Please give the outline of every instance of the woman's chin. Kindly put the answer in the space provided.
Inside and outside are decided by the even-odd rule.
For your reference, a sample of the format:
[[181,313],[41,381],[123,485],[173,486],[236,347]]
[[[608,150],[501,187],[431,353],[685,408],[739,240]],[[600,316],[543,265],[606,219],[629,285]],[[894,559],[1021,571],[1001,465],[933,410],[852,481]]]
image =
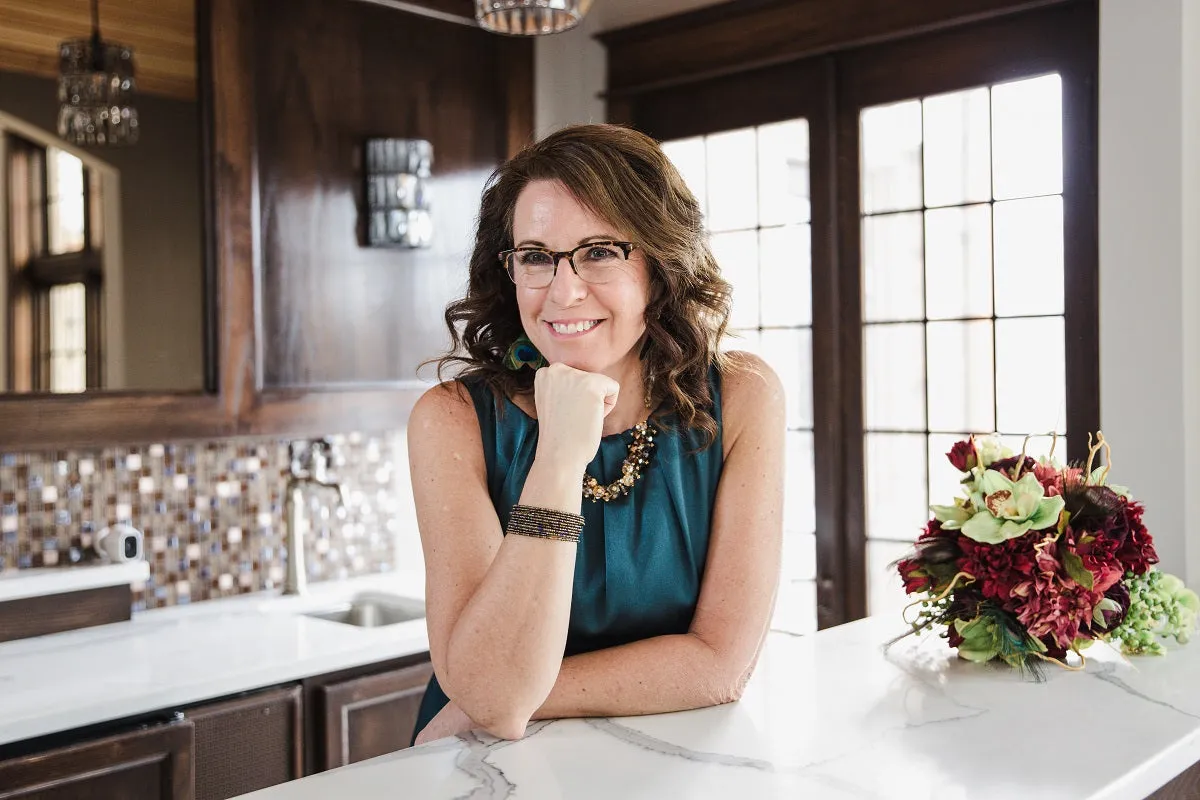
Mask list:
[[603,369],[592,359],[581,356],[566,356],[568,357],[548,358],[549,363],[560,363],[575,369],[586,372],[598,372]]

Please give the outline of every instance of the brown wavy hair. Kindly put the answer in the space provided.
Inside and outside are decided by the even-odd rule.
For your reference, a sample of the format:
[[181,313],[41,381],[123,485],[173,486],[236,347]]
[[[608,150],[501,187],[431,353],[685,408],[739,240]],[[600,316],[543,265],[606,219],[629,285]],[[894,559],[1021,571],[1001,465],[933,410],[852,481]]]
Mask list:
[[646,331],[640,350],[643,383],[660,416],[673,410],[685,426],[702,431],[705,447],[713,442],[718,431],[707,377],[711,364],[723,369],[726,361],[717,347],[729,321],[731,290],[708,246],[699,203],[654,139],[631,129],[606,123],[566,127],[531,145],[496,169],[484,188],[465,297],[451,303],[444,312],[452,343],[449,353],[427,363],[437,363],[439,380],[448,366],[462,366],[458,378],[481,378],[496,392],[510,397],[533,391],[533,370],[507,370],[503,362],[510,345],[523,333],[514,286],[496,255],[512,245],[513,215],[518,196],[532,180],[557,180],[587,209],[631,237],[644,254],[649,266],[650,296],[645,312]]

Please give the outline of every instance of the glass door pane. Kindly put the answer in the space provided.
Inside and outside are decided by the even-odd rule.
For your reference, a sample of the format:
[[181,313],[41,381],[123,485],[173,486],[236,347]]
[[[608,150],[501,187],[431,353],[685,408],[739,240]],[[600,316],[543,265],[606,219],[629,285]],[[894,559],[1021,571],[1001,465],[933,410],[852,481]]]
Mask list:
[[733,290],[733,307],[726,349],[751,351],[764,359],[781,376],[787,400],[786,475],[783,558],[780,587],[772,626],[798,632],[816,631],[816,560],[812,372],[811,223],[808,122],[804,119],[793,120],[663,143],[663,148],[701,204],[714,254]]
[[[1019,452],[1024,436],[1066,432],[1063,237],[1062,85],[1057,74],[866,108],[861,112],[862,306],[865,490],[869,614],[894,613],[906,602],[892,563],[924,528],[930,503],[949,503],[958,490],[958,475],[944,458],[952,443],[969,434],[1000,433],[1008,445]],[[1044,452],[1049,440],[1032,440],[1029,453]],[[1022,375],[1037,369],[1036,392]]]

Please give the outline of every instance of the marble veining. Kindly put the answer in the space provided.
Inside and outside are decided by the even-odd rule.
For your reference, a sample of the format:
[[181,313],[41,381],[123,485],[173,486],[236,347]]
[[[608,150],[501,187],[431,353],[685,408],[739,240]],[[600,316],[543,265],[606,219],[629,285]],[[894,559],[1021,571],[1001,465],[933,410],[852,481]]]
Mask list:
[[1149,703],[1164,707],[1190,718],[1200,720],[1200,714],[1180,708],[1162,699],[1154,698],[1139,690],[1128,685],[1117,673],[1117,665],[1113,663],[1105,663],[1097,666],[1095,670],[1091,673],[1094,678],[1109,684],[1134,697]]
[[609,719],[586,719],[586,724],[626,743],[650,752],[662,755],[724,766],[742,767],[770,772],[775,771],[775,766],[767,761],[723,754],[698,751],[659,739]]
[[[248,795],[256,800],[315,800],[327,797],[394,798],[397,785],[422,798],[699,798],[817,798],[833,800],[1140,800],[1200,759],[1200,646],[1171,647],[1167,657],[1127,659],[1100,644],[1090,649],[1086,668],[1078,673],[1050,667],[1040,683],[1006,670],[959,661],[938,637],[910,638],[884,652],[881,647],[904,623],[878,616],[799,638],[772,632],[744,696],[737,703],[691,711],[615,719],[571,719],[533,725],[524,739],[509,744],[475,732]],[[1094,732],[1120,731],[1098,754]]]

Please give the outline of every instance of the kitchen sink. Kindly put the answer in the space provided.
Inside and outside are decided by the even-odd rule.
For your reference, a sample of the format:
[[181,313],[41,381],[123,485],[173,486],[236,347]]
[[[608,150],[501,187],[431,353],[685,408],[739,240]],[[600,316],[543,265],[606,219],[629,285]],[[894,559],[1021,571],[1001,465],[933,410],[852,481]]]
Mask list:
[[425,615],[425,607],[422,601],[390,594],[373,592],[359,594],[340,604],[305,613],[305,616],[366,628],[379,627],[423,619]]

